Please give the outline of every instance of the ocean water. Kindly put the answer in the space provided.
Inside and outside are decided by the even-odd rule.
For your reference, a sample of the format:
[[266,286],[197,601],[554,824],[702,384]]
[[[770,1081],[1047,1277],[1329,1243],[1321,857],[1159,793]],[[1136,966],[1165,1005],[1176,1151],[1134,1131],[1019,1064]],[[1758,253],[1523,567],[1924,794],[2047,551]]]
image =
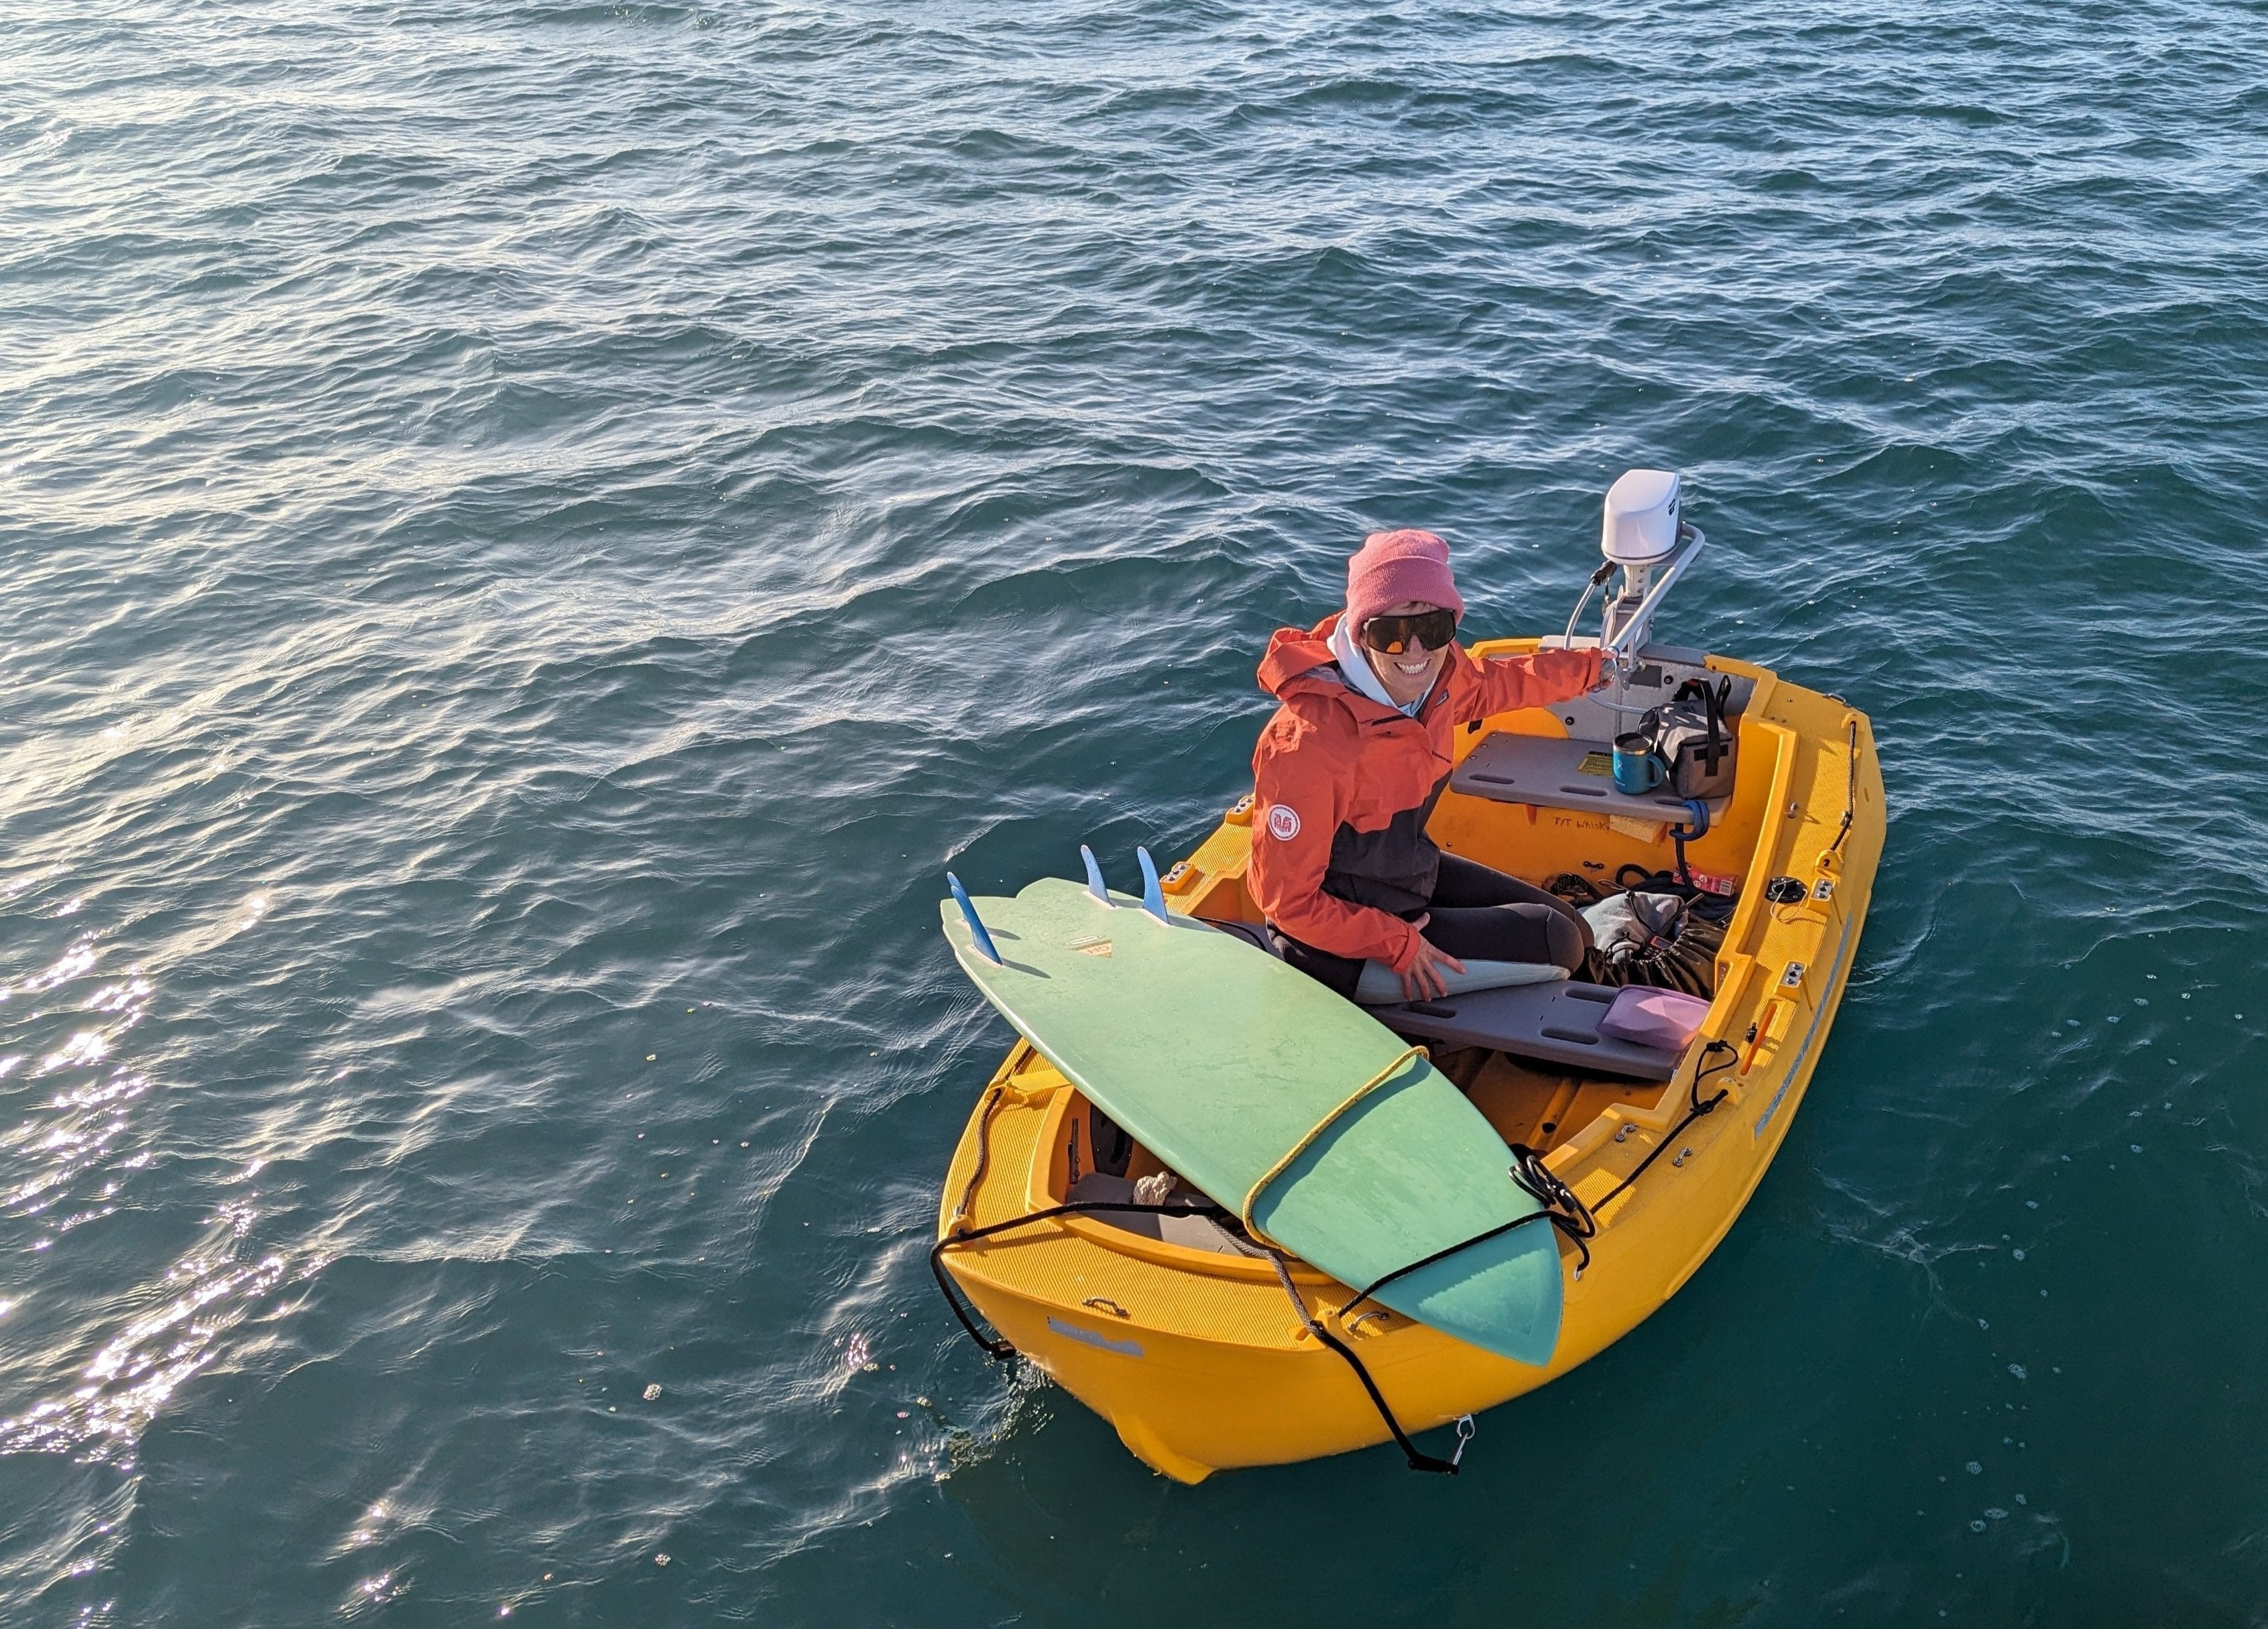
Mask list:
[[[2268,1618],[2268,1131],[2262,717],[2268,712],[2268,6],[2212,0],[2047,5],[1188,4],[26,4],[9,9],[0,109],[0,1621],[11,1625],[906,1624],[2242,1625]],[[1369,527],[1425,524],[1452,538],[1479,632],[1557,628],[1592,563],[1603,488],[1633,464],[1682,468],[1712,545],[1664,630],[1847,697],[1875,719],[1892,807],[1888,853],[1851,991],[1801,1116],[1743,1220],[1674,1303],[1569,1380],[1486,1416],[1459,1479],[1411,1477],[1389,1449],[1181,1487],[1150,1475],[1065,1396],[986,1366],[937,1300],[922,1260],[945,1158],[1007,1034],[954,974],[934,929],[944,868],[984,888],[1191,845],[1245,788],[1268,631],[1331,609],[1344,552]]]

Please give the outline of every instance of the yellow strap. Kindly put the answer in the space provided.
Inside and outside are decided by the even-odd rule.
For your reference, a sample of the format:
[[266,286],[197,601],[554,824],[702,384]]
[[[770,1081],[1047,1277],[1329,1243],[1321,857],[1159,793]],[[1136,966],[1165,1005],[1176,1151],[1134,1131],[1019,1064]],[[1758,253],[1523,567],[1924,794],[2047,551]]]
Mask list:
[[1241,1220],[1247,1232],[1256,1241],[1273,1248],[1274,1242],[1258,1228],[1253,1218],[1254,1206],[1265,1190],[1349,1110],[1399,1071],[1403,1065],[1414,1058],[1429,1058],[1426,1047],[1413,1044],[1403,1050],[1317,1123],[1250,1188],[1241,1207]]

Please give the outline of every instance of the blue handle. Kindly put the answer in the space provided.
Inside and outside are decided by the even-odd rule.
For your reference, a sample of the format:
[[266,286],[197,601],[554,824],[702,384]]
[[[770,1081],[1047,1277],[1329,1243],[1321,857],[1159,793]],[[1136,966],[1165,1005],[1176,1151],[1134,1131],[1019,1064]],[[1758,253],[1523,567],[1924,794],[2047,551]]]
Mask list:
[[1672,824],[1670,831],[1675,854],[1675,875],[1680,882],[1690,887],[1694,885],[1685,852],[1685,844],[1706,834],[1711,825],[1706,803],[1697,799],[1688,799],[1683,800],[1689,814],[1690,827]]

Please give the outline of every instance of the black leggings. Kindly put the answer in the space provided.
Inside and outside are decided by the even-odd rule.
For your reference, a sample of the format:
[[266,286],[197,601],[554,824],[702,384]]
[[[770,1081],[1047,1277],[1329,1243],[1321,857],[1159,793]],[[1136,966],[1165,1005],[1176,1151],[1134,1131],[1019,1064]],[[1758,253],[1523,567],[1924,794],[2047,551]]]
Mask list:
[[[1542,889],[1487,866],[1446,853],[1441,856],[1436,884],[1426,910],[1431,917],[1422,932],[1428,943],[1458,959],[1557,964],[1573,974],[1581,970],[1593,940],[1588,925],[1572,907]],[[1268,932],[1282,959],[1351,999],[1364,965],[1360,960],[1335,955],[1292,939],[1270,925]]]

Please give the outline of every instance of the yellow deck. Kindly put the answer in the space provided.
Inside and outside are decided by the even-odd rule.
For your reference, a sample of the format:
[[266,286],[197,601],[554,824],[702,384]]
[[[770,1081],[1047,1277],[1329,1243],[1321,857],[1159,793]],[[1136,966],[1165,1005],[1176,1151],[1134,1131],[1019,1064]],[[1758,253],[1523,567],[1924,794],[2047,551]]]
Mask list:
[[[1702,1095],[1731,1087],[1720,1108],[1692,1123],[1634,1184],[1598,1212],[1592,1267],[1576,1279],[1574,1247],[1562,1242],[1566,1305],[1557,1353],[1540,1369],[1496,1357],[1371,1304],[1339,1323],[1351,1291],[1318,1273],[1294,1272],[1305,1300],[1362,1358],[1406,1428],[1414,1433],[1521,1395],[1576,1366],[1624,1334],[1680,1288],[1729,1229],[1775,1154],[1804,1095],[1849,974],[1884,836],[1883,793],[1868,721],[1840,702],[1735,660],[1712,657],[1710,667],[1757,681],[1741,725],[1741,768],[1734,804],[1710,835],[1687,846],[1694,867],[1742,877],[1742,897],[1719,957],[1718,991],[1701,1037],[1667,1087],[1576,1079],[1494,1057],[1469,1085],[1473,1100],[1507,1138],[1547,1149],[1547,1164],[1589,1205],[1610,1192],[1683,1117],[1707,1039],[1732,1044],[1732,1068],[1713,1069]],[[1302,1328],[1268,1264],[1146,1240],[1091,1217],[1071,1216],[953,1250],[946,1258],[957,1283],[1006,1340],[1116,1427],[1129,1448],[1152,1467],[1188,1482],[1229,1467],[1296,1461],[1385,1441],[1388,1434],[1351,1370]],[[1063,1202],[1076,1091],[1021,1043],[981,1095],[942,1187],[939,1228],[983,1226]],[[1494,802],[1445,792],[1430,829],[1444,848],[1534,881],[1569,869],[1607,879],[1626,860],[1666,869],[1671,849],[1612,827],[1599,814]],[[1211,918],[1255,919],[1241,883],[1250,838],[1245,802],[1167,880],[1171,907]],[[1557,719],[1535,710],[1491,719],[1489,727],[1562,735]],[[1769,904],[1764,883],[1786,873],[1807,885],[1802,903]],[[1521,639],[1476,646],[1484,656],[1534,649]],[[1848,807],[1852,817],[1838,851],[1829,848]],[[1483,736],[1460,733],[1460,754]]]

